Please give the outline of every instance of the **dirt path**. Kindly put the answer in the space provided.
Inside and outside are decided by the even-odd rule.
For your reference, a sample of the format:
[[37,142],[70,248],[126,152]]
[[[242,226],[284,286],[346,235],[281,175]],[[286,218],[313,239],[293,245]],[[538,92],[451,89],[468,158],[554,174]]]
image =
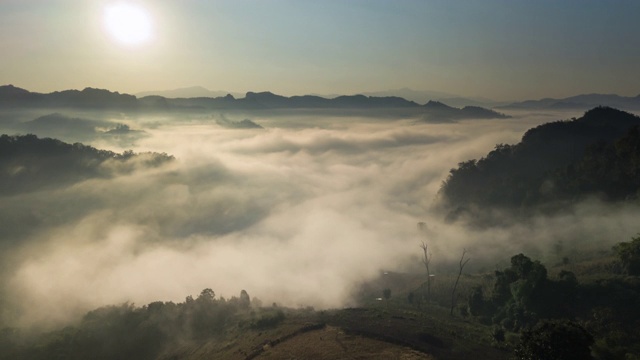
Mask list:
[[390,359],[413,360],[435,360],[432,356],[404,347],[382,341],[345,333],[336,327],[327,326],[319,330],[305,332],[273,346],[266,346],[264,351],[254,359],[308,359],[312,360],[333,359]]

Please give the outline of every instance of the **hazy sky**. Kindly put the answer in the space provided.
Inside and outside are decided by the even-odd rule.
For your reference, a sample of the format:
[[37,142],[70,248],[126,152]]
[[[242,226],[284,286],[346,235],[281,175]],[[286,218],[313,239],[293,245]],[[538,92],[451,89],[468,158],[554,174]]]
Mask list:
[[127,45],[117,41],[104,27],[105,11],[109,6],[122,1],[98,0],[2,0],[0,4],[0,82],[43,92],[91,86],[129,93],[200,85],[210,89],[242,92],[267,90],[286,95],[309,93],[352,93],[408,87],[419,90],[433,90],[467,96],[479,96],[500,100],[568,96],[583,93],[615,93],[631,96],[640,95],[640,21],[640,1],[597,1],[585,0],[545,1],[485,0],[481,1],[281,0],[230,0],[226,1],[182,0],[126,0],[146,9],[151,23],[150,39],[137,45]]

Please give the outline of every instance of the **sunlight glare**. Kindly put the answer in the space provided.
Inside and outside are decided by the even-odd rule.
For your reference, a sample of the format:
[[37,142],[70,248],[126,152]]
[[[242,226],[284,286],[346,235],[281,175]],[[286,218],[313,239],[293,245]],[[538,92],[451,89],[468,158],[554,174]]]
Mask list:
[[105,9],[104,14],[104,24],[108,33],[117,41],[126,45],[139,45],[151,39],[152,33],[152,23],[151,18],[147,10],[142,7],[135,4],[123,2],[108,5]]

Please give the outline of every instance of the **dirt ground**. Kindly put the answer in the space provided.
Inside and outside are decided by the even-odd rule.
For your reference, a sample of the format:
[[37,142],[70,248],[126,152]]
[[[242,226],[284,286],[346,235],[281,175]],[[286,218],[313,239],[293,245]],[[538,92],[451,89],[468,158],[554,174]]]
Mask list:
[[312,360],[333,359],[387,359],[410,360],[435,360],[432,356],[404,347],[373,339],[346,334],[336,327],[328,326],[322,329],[305,333],[283,342],[273,347],[268,347],[255,359],[308,359]]

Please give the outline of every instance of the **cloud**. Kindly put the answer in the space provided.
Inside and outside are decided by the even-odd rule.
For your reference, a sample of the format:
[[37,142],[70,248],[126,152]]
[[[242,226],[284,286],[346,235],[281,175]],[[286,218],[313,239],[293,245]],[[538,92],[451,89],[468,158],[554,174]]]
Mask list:
[[[434,272],[446,272],[464,248],[470,249],[470,269],[490,269],[517,252],[525,250],[548,257],[548,245],[562,239],[568,248],[624,241],[636,232],[633,220],[639,215],[635,207],[604,207],[596,201],[586,203],[559,217],[536,217],[525,223],[509,223],[501,228],[472,229],[444,222],[441,214],[432,213],[431,205],[449,170],[461,161],[485,155],[497,143],[514,143],[534,124],[565,117],[523,114],[513,119],[473,121],[447,124],[428,124],[409,119],[396,121],[362,118],[256,118],[265,130],[224,129],[210,120],[165,119],[159,123],[145,118],[133,119],[149,136],[139,139],[133,150],[165,152],[177,157],[175,162],[151,169],[139,165],[110,178],[89,179],[66,187],[4,197],[0,207],[0,217],[14,224],[11,231],[0,232],[4,246],[3,258],[10,259],[2,269],[5,298],[5,321],[21,324],[64,321],[100,305],[130,301],[141,305],[155,300],[180,301],[208,286],[224,297],[237,296],[242,288],[265,301],[294,306],[334,307],[352,304],[355,286],[377,276],[381,270],[401,270],[420,267],[418,242],[425,237],[416,230],[417,221],[426,221],[434,255]],[[121,151],[117,144],[98,139],[92,145]]]

